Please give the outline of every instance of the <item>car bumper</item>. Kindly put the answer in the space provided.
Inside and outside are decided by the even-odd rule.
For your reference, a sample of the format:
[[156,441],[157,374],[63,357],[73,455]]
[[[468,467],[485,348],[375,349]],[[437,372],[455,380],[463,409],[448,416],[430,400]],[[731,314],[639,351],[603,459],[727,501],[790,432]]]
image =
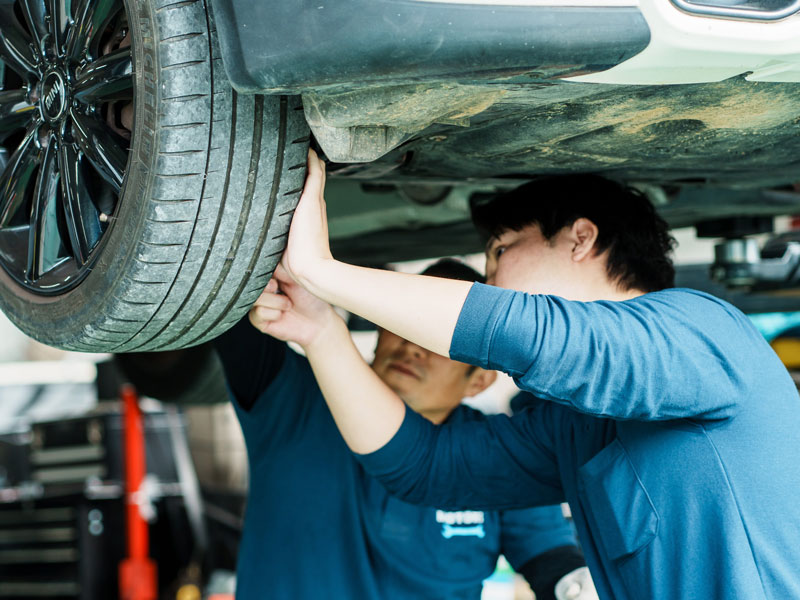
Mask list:
[[266,0],[212,0],[224,64],[232,84],[238,91],[253,93],[294,93],[340,85],[394,83],[496,77],[519,74],[559,65],[575,75],[607,70],[641,52],[650,42],[650,30],[638,7],[619,0],[607,0],[604,5],[576,0],[568,7],[545,6],[537,0],[518,0],[501,5],[492,3],[403,0],[270,1]]

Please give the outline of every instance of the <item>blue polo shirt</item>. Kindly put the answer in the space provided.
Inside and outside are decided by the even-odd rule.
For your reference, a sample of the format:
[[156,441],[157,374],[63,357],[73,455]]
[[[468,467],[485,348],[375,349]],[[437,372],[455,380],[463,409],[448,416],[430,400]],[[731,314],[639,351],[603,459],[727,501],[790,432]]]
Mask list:
[[[234,402],[246,443],[250,468],[250,486],[237,567],[237,599],[242,600],[281,599],[405,600],[480,598],[483,579],[491,575],[501,552],[516,569],[548,550],[576,543],[571,525],[564,519],[559,506],[503,511],[465,510],[415,506],[390,496],[382,485],[368,476],[341,438],[306,359],[287,349],[280,368],[249,411]],[[464,406],[455,409],[448,422],[463,424],[481,419],[481,413]],[[259,368],[257,350],[249,354],[255,370]],[[264,343],[277,343],[259,334]],[[228,346],[236,348],[235,338]]]
[[462,509],[503,509],[568,500],[600,598],[621,600],[800,599],[800,399],[791,378],[770,347],[743,314],[718,298],[690,290],[666,290],[623,302],[571,302],[555,297],[537,296],[475,284],[462,309],[451,345],[452,358],[512,374],[520,387],[545,400],[513,417],[497,416],[435,428],[409,411],[398,433],[384,448],[360,458],[368,471],[404,500]]

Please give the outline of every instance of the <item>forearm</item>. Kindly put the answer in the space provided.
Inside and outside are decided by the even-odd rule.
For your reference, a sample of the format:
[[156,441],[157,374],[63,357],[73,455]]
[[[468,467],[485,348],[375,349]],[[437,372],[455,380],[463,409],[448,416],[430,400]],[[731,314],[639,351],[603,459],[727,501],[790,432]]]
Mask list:
[[459,313],[471,286],[468,282],[364,268],[330,260],[309,273],[298,274],[302,284],[319,298],[359,315],[396,334],[438,354],[447,356]]
[[549,417],[529,414],[517,419],[510,419],[504,415],[496,415],[476,421],[436,425],[408,408],[405,419],[391,440],[376,452],[358,457],[368,474],[379,480],[393,496],[411,503],[451,510],[503,510],[533,506],[559,504],[564,498],[550,437],[552,422]]
[[326,326],[326,330],[304,349],[318,383],[341,434],[352,451],[359,454],[374,452],[386,444],[395,434],[402,423],[405,413],[405,406],[402,400],[380,380],[359,354],[343,321],[336,317]]

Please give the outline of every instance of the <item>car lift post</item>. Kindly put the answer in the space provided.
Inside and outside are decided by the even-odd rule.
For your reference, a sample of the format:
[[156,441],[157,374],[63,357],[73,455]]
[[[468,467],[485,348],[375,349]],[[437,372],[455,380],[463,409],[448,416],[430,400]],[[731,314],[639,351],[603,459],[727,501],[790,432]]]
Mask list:
[[120,563],[119,572],[120,600],[157,600],[157,573],[155,563],[148,557],[149,549],[149,533],[148,524],[141,512],[143,485],[146,471],[145,458],[145,447],[143,421],[137,394],[134,387],[130,385],[125,385],[120,389],[124,412],[123,416],[126,507],[126,525],[128,557]]

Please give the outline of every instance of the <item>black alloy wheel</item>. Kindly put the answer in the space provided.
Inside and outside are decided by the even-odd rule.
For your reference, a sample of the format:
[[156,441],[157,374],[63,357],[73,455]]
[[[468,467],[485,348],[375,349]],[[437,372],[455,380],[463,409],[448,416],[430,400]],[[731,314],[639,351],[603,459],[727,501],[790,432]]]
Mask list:
[[19,0],[10,4],[0,4],[0,59],[4,63],[0,106],[0,266],[22,287],[38,295],[60,294],[77,285],[90,270],[105,234],[114,222],[126,170],[130,134],[117,125],[121,107],[132,106],[134,91],[131,47],[120,43],[128,37],[126,12],[121,0]]
[[303,187],[310,132],[298,97],[236,93],[225,74],[213,13],[207,0],[0,0],[0,308],[19,329],[41,342],[64,349],[93,352],[148,352],[193,347],[211,340],[243,317],[269,280],[285,248],[291,217]]

